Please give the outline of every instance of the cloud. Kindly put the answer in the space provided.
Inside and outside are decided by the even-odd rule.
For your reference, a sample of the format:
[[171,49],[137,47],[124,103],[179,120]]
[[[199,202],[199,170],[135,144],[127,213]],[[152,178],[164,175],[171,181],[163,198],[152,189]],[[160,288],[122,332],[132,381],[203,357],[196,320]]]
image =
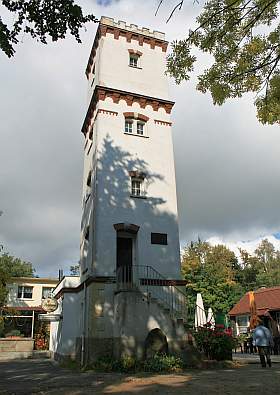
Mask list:
[[240,254],[239,249],[245,250],[247,251],[252,255],[254,255],[254,253],[257,248],[263,239],[267,239],[274,246],[275,250],[276,250],[280,251],[280,240],[276,237],[273,235],[267,234],[269,235],[264,235],[253,240],[243,240],[245,241],[216,237],[212,237],[207,240],[210,244],[214,246],[215,245],[223,244],[227,246],[230,250],[234,251],[234,252],[238,258],[240,258]]
[[[82,35],[83,44],[79,46],[71,36],[63,41],[45,46],[23,36],[23,44],[18,45],[15,57],[10,60],[1,54],[0,92],[1,96],[0,185],[0,209],[4,212],[0,219],[0,242],[13,254],[32,262],[40,275],[55,275],[59,267],[67,268],[79,259],[82,172],[83,164],[83,138],[80,131],[86,109],[86,81],[84,73],[97,25],[92,23]],[[199,236],[206,239],[214,237],[238,240],[256,239],[259,235],[279,232],[280,222],[279,200],[280,186],[278,181],[280,170],[279,154],[280,138],[279,127],[264,127],[256,121],[252,95],[241,100],[231,101],[222,107],[214,107],[210,97],[196,92],[195,79],[189,83],[184,83],[179,87],[170,81],[171,96],[176,102],[173,114],[173,129],[181,242],[185,243]],[[183,37],[194,24],[194,17],[201,6],[188,3],[166,24],[173,3],[165,2],[155,17],[157,1],[122,0],[108,4],[86,0],[81,2],[86,12],[94,13],[98,17],[105,15],[161,31],[165,31],[168,40]],[[201,56],[197,65],[199,70],[208,60]]]

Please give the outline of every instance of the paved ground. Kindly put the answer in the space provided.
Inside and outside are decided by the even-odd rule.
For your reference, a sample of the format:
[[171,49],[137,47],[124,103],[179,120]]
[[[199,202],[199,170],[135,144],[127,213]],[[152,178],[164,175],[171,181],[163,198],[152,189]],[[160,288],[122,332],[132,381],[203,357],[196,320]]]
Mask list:
[[75,395],[90,394],[99,395],[103,394],[144,395],[168,395],[172,394],[181,395],[185,394],[198,395],[251,395],[255,394],[262,395],[268,395],[279,394],[280,378],[280,363],[274,364],[272,368],[263,369],[256,363],[246,365],[236,369],[190,370],[179,374],[157,375],[147,374],[143,375],[101,374],[90,372],[82,373],[57,367],[49,360],[21,360],[0,362],[0,395],[29,394],[51,395],[55,394],[66,395]]

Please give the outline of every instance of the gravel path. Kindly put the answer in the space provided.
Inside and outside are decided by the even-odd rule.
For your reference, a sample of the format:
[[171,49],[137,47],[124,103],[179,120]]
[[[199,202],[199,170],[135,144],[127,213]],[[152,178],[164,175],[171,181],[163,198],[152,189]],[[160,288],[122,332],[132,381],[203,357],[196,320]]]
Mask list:
[[250,364],[234,369],[189,370],[183,373],[163,375],[139,374],[135,375],[113,374],[101,374],[90,372],[82,373],[67,369],[63,369],[55,365],[49,360],[17,360],[19,361],[0,362],[0,395],[35,394],[49,395],[53,394],[68,395],[95,394],[93,395],[108,394],[168,395],[173,394],[179,395],[183,394],[200,395],[234,395],[238,394],[249,395],[253,394],[266,395],[278,394],[280,386],[280,364],[274,364],[272,368],[263,369],[257,364]]

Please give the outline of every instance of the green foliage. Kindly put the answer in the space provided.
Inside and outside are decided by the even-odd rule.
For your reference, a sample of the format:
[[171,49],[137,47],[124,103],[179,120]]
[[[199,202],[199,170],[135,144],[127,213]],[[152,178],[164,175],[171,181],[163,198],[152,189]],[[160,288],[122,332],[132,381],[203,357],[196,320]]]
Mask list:
[[31,263],[25,262],[8,254],[4,252],[5,253],[0,253],[0,307],[4,305],[8,291],[7,290],[6,285],[12,277],[33,277],[35,271]]
[[101,357],[94,363],[92,367],[95,371],[104,372],[113,372],[113,371],[122,373],[135,372],[139,370],[141,370],[141,366],[140,361],[133,357],[127,356],[117,360],[110,357]]
[[156,354],[151,358],[146,360],[143,365],[144,371],[149,372],[173,372],[183,368],[183,362],[181,358],[172,355],[160,354]]
[[5,337],[24,337],[23,333],[22,335],[20,331],[21,330],[15,329],[14,329],[10,331],[5,334]]
[[[172,43],[172,52],[168,57],[168,72],[179,83],[183,80],[188,80],[197,58],[191,53],[195,47],[211,55],[213,60],[213,64],[200,75],[197,89],[203,93],[210,91],[214,104],[222,105],[229,98],[241,97],[245,92],[256,92],[259,96],[256,101],[258,117],[261,122],[272,124],[280,121],[279,78],[280,51],[279,46],[280,27],[279,22],[279,0],[211,0],[206,2],[202,11],[197,20],[197,27],[194,31],[190,31],[186,38]],[[264,95],[259,94],[264,90]]]
[[60,39],[64,39],[68,31],[80,43],[80,30],[86,22],[92,21],[97,22],[97,18],[92,15],[84,15],[80,6],[75,4],[74,0],[62,0],[64,1],[50,0],[47,1],[43,0],[2,0],[2,6],[12,13],[13,22],[11,27],[4,23],[0,16],[0,47],[9,58],[15,54],[14,46],[18,43],[20,34],[27,34],[44,44],[48,43],[46,38],[50,37],[52,41],[56,41]]
[[75,265],[71,265],[70,268],[70,275],[72,276],[76,276],[80,274],[80,268],[79,264]]
[[182,258],[182,270],[184,277],[187,281],[186,291],[190,302],[190,306],[194,309],[197,293],[201,293],[206,307],[211,307],[216,312],[227,313],[234,304],[241,298],[243,290],[241,286],[236,280],[236,271],[238,267],[238,262],[235,254],[223,245],[212,246],[208,243],[199,241],[197,242],[192,242],[184,251]]
[[226,314],[241,297],[245,293],[250,290],[255,290],[262,286],[270,287],[280,285],[280,251],[275,251],[274,247],[267,239],[263,239],[252,256],[246,250],[240,250],[241,262],[238,261],[234,253],[223,245],[212,246],[208,243],[200,240],[196,242],[192,242],[186,247],[182,256],[182,272],[184,277],[187,281],[186,290],[189,301],[190,309],[194,311],[197,293],[201,293],[205,304],[205,308],[211,307],[215,313],[221,312]]
[[200,327],[197,331],[193,333],[197,345],[200,350],[205,353],[206,356],[210,359],[221,361],[224,360],[232,360],[232,349],[234,348],[235,344],[233,337],[223,332],[221,328],[216,327],[214,330],[210,328],[206,327]]
[[161,354],[155,354],[153,358],[150,358],[145,361],[140,361],[133,357],[127,356],[120,359],[116,360],[110,357],[102,357],[97,360],[92,366],[93,370],[100,372],[112,372],[129,373],[133,373],[141,371],[152,372],[170,372],[178,370],[183,368],[183,363],[181,359],[177,357],[171,355]]

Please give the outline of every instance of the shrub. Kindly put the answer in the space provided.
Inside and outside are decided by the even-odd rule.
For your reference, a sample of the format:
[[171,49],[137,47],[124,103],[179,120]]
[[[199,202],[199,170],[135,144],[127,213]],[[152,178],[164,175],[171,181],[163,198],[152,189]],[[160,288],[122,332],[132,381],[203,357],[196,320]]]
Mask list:
[[208,327],[200,327],[197,332],[194,332],[194,335],[198,348],[205,353],[208,358],[220,361],[223,360],[232,360],[232,350],[235,344],[232,336],[224,332],[223,328],[217,327],[214,330]]
[[159,354],[155,354],[153,357],[146,360],[143,367],[145,372],[172,372],[183,368],[183,362],[181,358],[173,356],[174,355]]
[[112,371],[124,373],[135,372],[141,369],[141,365],[140,362],[133,357],[127,356],[123,357],[123,358],[116,360],[110,357],[100,357],[92,366],[94,370],[102,372],[112,372]]
[[21,334],[20,330],[14,329],[12,329],[12,330],[6,333],[5,336],[6,337],[22,337],[25,335]]
[[182,360],[178,357],[173,356],[164,354],[155,354],[153,358],[150,358],[143,362],[140,361],[133,357],[127,356],[117,360],[115,360],[110,357],[102,357],[97,360],[92,366],[93,370],[100,372],[108,372],[133,373],[141,371],[150,372],[172,372],[183,368],[183,364]]

